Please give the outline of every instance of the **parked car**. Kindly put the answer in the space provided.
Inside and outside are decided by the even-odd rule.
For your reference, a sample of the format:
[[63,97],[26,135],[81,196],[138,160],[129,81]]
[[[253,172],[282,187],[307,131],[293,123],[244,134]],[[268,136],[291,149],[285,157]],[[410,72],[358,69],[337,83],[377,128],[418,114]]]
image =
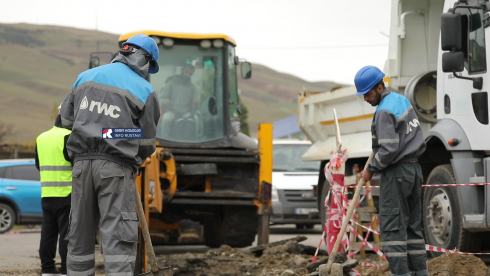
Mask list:
[[8,232],[15,224],[35,224],[42,223],[41,190],[40,175],[35,165],[34,159],[9,159],[7,160],[0,160],[0,233]]
[[297,140],[282,140],[278,139],[273,141],[273,163],[272,186],[272,194],[273,214],[270,219],[270,224],[295,224],[297,229],[309,229],[313,228],[315,224],[320,224],[320,218],[311,218],[309,215],[310,212],[314,213],[318,212],[316,202],[316,197],[312,191],[312,186],[317,184],[320,161],[306,162],[301,161],[302,156],[311,145],[311,141]]

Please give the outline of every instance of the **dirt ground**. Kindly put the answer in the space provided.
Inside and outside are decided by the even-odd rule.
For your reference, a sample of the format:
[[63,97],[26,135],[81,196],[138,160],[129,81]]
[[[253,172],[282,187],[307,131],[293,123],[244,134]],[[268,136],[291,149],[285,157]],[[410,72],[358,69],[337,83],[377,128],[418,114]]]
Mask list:
[[[253,253],[249,250],[235,249],[225,245],[218,249],[208,251],[202,254],[191,254],[164,256],[158,259],[160,266],[171,266],[175,276],[206,276],[217,275],[221,276],[242,275],[272,276],[309,275],[318,275],[318,268],[314,268],[310,265],[314,252],[309,247],[305,247],[295,241],[290,241],[285,244],[268,247],[261,253]],[[482,260],[472,255],[444,254],[428,262],[430,276],[490,276],[490,271]],[[367,258],[358,261],[384,265],[380,268],[366,267],[357,266],[356,269],[364,276],[386,276],[391,275],[388,264],[384,261],[378,261],[376,254],[368,254]],[[328,256],[325,256],[326,252],[322,251],[317,260],[319,262],[328,260]]]
[[[302,245],[300,241],[307,238],[299,236],[289,241],[284,241],[265,247],[257,247],[245,249],[237,249],[224,245],[217,249],[211,249],[203,253],[192,253],[169,255],[156,255],[160,267],[171,266],[174,276],[220,276],[243,275],[272,276],[302,276],[306,275],[313,276],[319,275],[318,266],[328,260],[325,251],[321,250],[318,257],[316,265],[310,265],[316,248],[309,246]],[[430,276],[490,276],[490,271],[482,260],[472,255],[447,254],[430,260],[428,264]],[[376,254],[367,254],[367,258],[361,260],[356,256],[358,261],[384,265],[380,268],[366,267],[357,266],[356,269],[364,276],[387,276],[391,274],[388,264],[384,261],[379,262]],[[0,275],[40,276],[40,269],[24,268],[18,266],[7,269],[0,269]],[[103,259],[101,255],[96,255],[96,276],[105,275],[104,270]]]

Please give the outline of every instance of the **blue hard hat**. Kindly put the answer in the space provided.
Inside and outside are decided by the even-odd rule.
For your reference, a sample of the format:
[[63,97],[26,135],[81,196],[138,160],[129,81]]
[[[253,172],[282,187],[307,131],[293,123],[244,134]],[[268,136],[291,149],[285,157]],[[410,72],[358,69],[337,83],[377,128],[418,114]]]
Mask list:
[[374,66],[365,66],[358,71],[356,75],[354,80],[357,91],[357,96],[361,96],[365,94],[371,90],[374,86],[384,78],[385,74],[381,70]]
[[156,43],[153,39],[146,35],[142,34],[137,34],[128,39],[127,41],[122,44],[122,46],[129,45],[137,46],[138,47],[144,50],[149,54],[150,54],[153,61],[153,65],[150,67],[148,72],[152,74],[157,73],[159,70],[158,59],[159,55],[159,51],[158,47]]

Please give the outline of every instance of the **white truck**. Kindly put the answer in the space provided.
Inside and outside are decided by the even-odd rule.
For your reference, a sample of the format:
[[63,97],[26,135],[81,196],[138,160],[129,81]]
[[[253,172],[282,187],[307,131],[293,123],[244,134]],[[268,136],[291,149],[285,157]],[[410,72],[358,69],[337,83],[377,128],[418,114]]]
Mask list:
[[[385,82],[391,90],[406,96],[410,101],[417,113],[424,132],[427,148],[419,160],[427,184],[472,183],[490,183],[490,143],[489,106],[490,74],[487,67],[487,54],[490,50],[485,44],[485,36],[490,36],[490,2],[486,1],[469,0],[465,1],[447,0],[392,0],[391,25],[388,57],[383,70],[386,75]],[[318,204],[321,220],[325,221],[325,210],[323,204],[329,184],[321,170],[336,149],[333,111],[335,107],[339,118],[343,147],[348,149],[349,157],[346,166],[346,175],[351,175],[363,167],[371,151],[371,137],[370,128],[375,108],[364,102],[362,97],[355,96],[355,86],[327,92],[315,92],[303,91],[299,97],[299,126],[314,144],[301,158],[305,161],[322,161],[317,188]],[[459,187],[429,187],[423,189],[423,226],[426,243],[443,248],[456,249],[465,252],[478,252],[489,249],[490,237],[490,189],[483,185]],[[378,178],[372,179],[372,185],[376,185]],[[376,204],[376,189],[372,189]]]

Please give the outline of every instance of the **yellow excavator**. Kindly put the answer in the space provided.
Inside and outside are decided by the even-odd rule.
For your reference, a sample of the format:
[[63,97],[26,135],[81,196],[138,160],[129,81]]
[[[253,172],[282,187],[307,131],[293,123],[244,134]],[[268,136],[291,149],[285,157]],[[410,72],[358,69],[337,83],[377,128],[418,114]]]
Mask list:
[[[135,34],[144,34],[154,38],[159,48],[159,72],[148,77],[163,106],[166,97],[177,91],[168,87],[176,80],[181,80],[187,67],[193,71],[186,84],[195,93],[192,97],[192,107],[183,114],[162,108],[160,121],[157,130],[157,148],[154,154],[145,161],[136,180],[153,244],[204,244],[213,248],[226,244],[235,247],[251,246],[258,234],[258,244],[268,243],[269,228],[269,216],[272,212],[271,201],[272,155],[272,124],[259,124],[258,143],[240,131],[240,120],[241,108],[238,95],[237,66],[243,79],[251,78],[251,64],[238,58],[235,52],[236,42],[231,37],[221,34],[201,34],[179,33],[146,30],[124,34],[119,37],[119,46]],[[140,238],[139,263],[140,271],[146,271],[144,241]],[[101,53],[92,53],[89,68],[99,66]]]

